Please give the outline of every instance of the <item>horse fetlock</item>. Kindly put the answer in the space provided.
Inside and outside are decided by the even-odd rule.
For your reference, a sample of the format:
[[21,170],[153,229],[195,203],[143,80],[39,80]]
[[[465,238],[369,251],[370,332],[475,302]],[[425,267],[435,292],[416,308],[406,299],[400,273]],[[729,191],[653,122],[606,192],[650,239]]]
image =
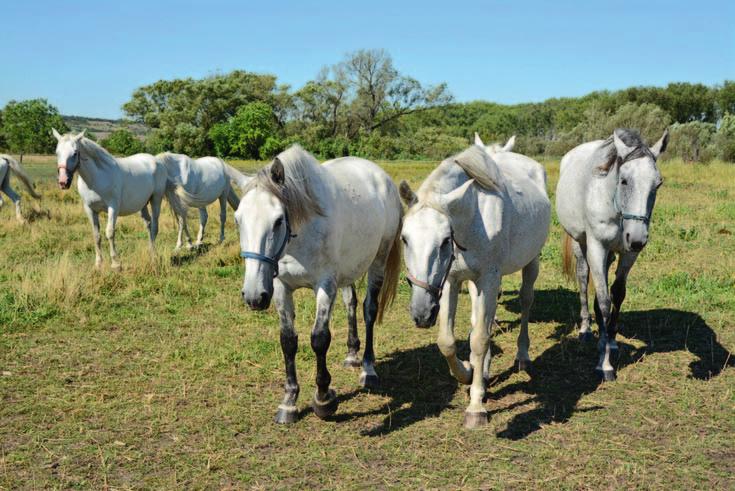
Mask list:
[[367,389],[375,389],[379,387],[379,378],[373,366],[365,364],[359,378],[360,385]]
[[357,352],[348,352],[348,353],[342,365],[347,368],[358,368],[362,367],[362,361],[359,356]]

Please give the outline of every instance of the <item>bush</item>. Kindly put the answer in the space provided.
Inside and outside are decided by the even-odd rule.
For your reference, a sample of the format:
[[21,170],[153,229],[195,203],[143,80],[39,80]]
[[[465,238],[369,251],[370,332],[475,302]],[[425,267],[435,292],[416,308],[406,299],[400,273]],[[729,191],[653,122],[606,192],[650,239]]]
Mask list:
[[713,150],[711,147],[716,130],[715,124],[695,121],[682,124],[676,123],[671,126],[669,144],[665,154],[666,158],[680,158],[685,161],[694,162],[699,162],[712,157]]
[[278,146],[276,136],[276,120],[271,106],[262,102],[254,102],[241,107],[234,116],[225,123],[220,123],[213,126],[208,135],[214,146],[218,156],[223,157],[232,156],[253,159],[261,157],[261,147],[264,147],[269,139],[274,138],[265,149],[266,155]]
[[267,138],[263,145],[259,148],[259,155],[261,160],[267,160],[272,158],[284,150],[285,146],[284,142],[276,137],[272,136]]
[[720,159],[731,162],[735,162],[735,114],[726,113],[723,117],[720,123],[720,126],[714,138],[715,147],[717,155]]
[[143,144],[130,130],[123,128],[114,131],[107,137],[101,141],[101,145],[107,149],[112,154],[121,156],[130,155],[143,152],[144,148]]

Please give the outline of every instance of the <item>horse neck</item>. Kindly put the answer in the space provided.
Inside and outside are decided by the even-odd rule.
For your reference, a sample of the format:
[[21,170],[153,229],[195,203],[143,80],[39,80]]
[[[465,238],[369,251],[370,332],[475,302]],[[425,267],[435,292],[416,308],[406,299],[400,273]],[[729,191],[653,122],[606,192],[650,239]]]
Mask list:
[[[83,147],[82,157],[79,163],[79,174],[90,188],[93,189],[99,184],[102,179],[104,174],[109,174],[109,173],[113,166],[104,159],[99,159],[95,152],[91,152],[85,147]],[[110,159],[115,159],[111,155]]]
[[609,204],[610,216],[616,216],[618,212],[615,206],[615,196],[617,192],[618,178],[618,168],[615,164],[606,175],[598,179],[593,178],[590,188],[591,192],[596,193],[600,202],[607,204]]

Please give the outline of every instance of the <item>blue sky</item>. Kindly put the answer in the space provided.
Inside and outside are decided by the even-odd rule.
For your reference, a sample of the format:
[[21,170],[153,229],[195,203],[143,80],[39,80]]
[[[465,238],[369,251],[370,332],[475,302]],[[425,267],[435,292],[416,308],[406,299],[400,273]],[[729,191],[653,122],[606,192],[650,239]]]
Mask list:
[[0,7],[1,31],[0,36],[0,107],[12,99],[46,97],[64,113],[112,118],[122,116],[120,107],[137,87],[163,78],[196,77],[238,69],[276,74],[281,82],[297,87],[315,76],[321,66],[339,61],[347,52],[362,48],[384,48],[392,55],[397,69],[425,83],[447,82],[457,101],[481,99],[507,103],[543,100],[550,97],[582,95],[596,89],[616,89],[634,85],[662,85],[672,81],[716,83],[735,78],[735,1],[561,1],[434,2],[430,1],[257,1],[141,1],[7,0]]

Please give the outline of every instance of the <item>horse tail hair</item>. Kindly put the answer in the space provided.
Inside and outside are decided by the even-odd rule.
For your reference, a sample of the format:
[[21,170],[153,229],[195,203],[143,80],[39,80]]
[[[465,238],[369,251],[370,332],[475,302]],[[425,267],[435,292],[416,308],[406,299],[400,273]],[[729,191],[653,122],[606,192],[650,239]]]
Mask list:
[[232,209],[236,211],[238,209],[240,200],[231,185],[228,184],[227,199],[228,203]]
[[[228,164],[223,161],[224,171],[227,176],[230,180],[235,182],[238,188],[243,189],[249,183],[252,178],[252,176],[244,174]],[[239,198],[238,201],[234,206],[235,210],[239,204]],[[233,206],[232,201],[229,205]]]
[[571,281],[575,281],[576,277],[576,263],[574,255],[572,251],[572,237],[564,231],[562,241],[562,269],[563,275]]
[[383,282],[378,299],[378,310],[376,319],[378,323],[382,323],[384,312],[387,306],[393,303],[396,294],[402,260],[401,255],[401,235],[403,215],[403,209],[399,202],[398,208],[399,210],[399,217],[397,229],[393,239],[384,270],[384,275]]
[[12,158],[8,158],[9,165],[12,171],[19,179],[24,185],[33,198],[38,199],[42,197],[37,193],[34,188],[33,182],[19,162]]

